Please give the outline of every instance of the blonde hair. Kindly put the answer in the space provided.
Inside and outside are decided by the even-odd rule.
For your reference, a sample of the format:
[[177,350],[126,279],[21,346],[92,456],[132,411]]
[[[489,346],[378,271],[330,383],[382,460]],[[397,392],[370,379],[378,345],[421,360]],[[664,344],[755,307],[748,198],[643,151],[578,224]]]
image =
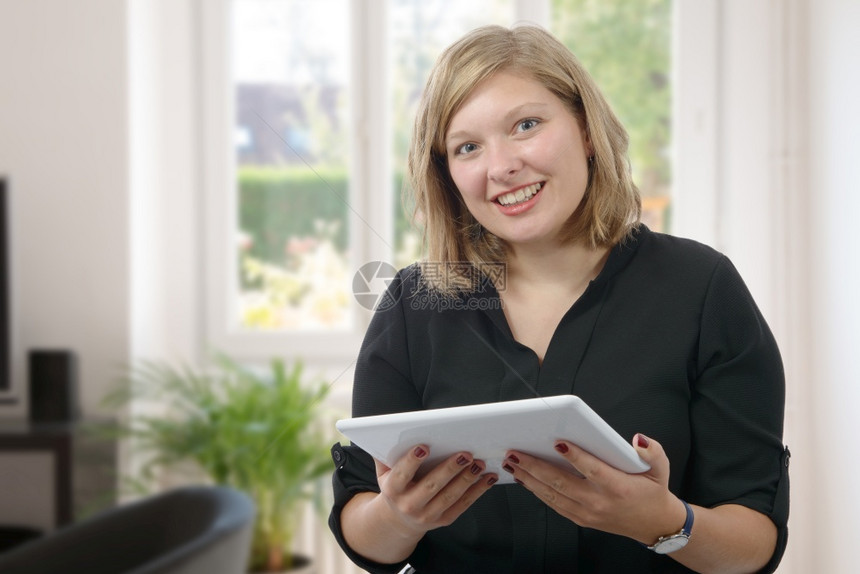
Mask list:
[[[506,260],[505,242],[481,226],[469,212],[449,173],[445,139],[452,118],[477,84],[497,72],[514,70],[532,77],[564,102],[584,130],[593,152],[589,165],[588,187],[582,201],[568,223],[568,240],[583,240],[591,248],[615,245],[629,235],[641,216],[641,201],[638,190],[632,181],[628,156],[628,135],[591,77],[572,53],[557,39],[540,27],[528,25],[511,28],[488,26],[475,29],[447,48],[438,59],[429,77],[417,113],[408,156],[408,178],[414,203],[413,220],[423,221],[427,261],[455,268],[457,263],[469,262],[477,269]],[[476,273],[465,275],[455,272],[429,281],[430,287],[449,294],[476,289]]]

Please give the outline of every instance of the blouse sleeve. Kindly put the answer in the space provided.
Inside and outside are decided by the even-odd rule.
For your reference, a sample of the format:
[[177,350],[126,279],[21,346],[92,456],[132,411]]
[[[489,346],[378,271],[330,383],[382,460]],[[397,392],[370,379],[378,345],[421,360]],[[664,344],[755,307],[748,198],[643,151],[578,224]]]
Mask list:
[[774,572],[786,548],[789,501],[788,467],[790,454],[782,443],[785,391],[784,371],[775,339],[737,271],[724,256],[715,268],[707,293],[701,319],[697,370],[692,384],[691,417],[693,447],[686,491],[691,501],[709,507],[731,503],[745,506],[769,516],[778,529],[777,545],[773,557],[763,572]]
[[[404,301],[403,275],[407,270],[400,272],[389,287],[383,300],[386,304],[377,310],[365,336],[356,364],[353,392],[352,416],[356,417],[418,410],[422,408],[420,398],[411,381]],[[331,450],[335,468],[333,479],[334,504],[329,517],[329,525],[338,543],[350,559],[360,567],[372,573],[397,573],[405,566],[406,562],[398,564],[380,564],[367,560],[349,547],[344,538],[339,517],[344,507],[358,492],[379,492],[374,462],[370,455],[355,445],[342,446],[338,442]]]

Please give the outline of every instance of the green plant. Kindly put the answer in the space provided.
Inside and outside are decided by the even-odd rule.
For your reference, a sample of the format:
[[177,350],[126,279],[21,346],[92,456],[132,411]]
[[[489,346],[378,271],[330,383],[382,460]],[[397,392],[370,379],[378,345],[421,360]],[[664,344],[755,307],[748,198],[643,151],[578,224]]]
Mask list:
[[[242,366],[223,354],[215,354],[212,369],[204,371],[157,362],[143,362],[129,369],[120,386],[104,400],[107,405],[118,406],[135,401],[135,411],[144,411],[121,426],[121,433],[133,439],[132,444],[147,454],[141,476],[144,481],[165,469],[179,469],[191,462],[205,472],[211,481],[244,490],[256,501],[257,511],[251,561],[251,571],[271,572],[291,568],[293,557],[289,551],[302,501],[312,496],[316,479],[330,471],[329,440],[316,429],[321,403],[329,388],[323,381],[305,382],[301,361],[289,366],[279,359],[272,360],[268,372],[261,373]],[[152,414],[147,414],[147,404],[160,405]]]

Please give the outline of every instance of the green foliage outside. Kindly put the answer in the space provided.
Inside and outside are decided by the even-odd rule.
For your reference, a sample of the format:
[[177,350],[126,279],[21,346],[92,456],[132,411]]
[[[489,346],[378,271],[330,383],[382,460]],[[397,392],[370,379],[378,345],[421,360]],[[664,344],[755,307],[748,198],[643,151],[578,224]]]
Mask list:
[[553,0],[552,32],[570,48],[592,75],[630,135],[630,155],[635,181],[645,197],[667,195],[671,177],[669,151],[671,128],[671,83],[672,0]]
[[[239,228],[249,236],[250,244],[246,250],[247,255],[266,262],[287,264],[290,257],[286,250],[291,238],[318,237],[317,221],[338,222],[338,227],[332,239],[336,248],[342,252],[347,251],[350,205],[348,172],[343,168],[319,168],[270,166],[266,167],[244,166],[238,170],[238,185],[240,214]],[[403,173],[399,169],[393,176],[395,237],[400,237],[411,228],[410,216],[401,204],[400,194],[403,184]],[[385,193],[379,193],[378,197],[386,197]],[[384,210],[384,206],[380,201],[379,208]],[[366,214],[358,214],[367,219]]]
[[239,211],[239,229],[250,236],[251,244],[248,248],[248,253],[256,258],[271,262],[285,262],[289,239],[316,236],[315,221],[341,222],[333,240],[337,248],[342,251],[346,251],[348,239],[347,221],[349,208],[348,175],[345,168],[317,168],[313,170],[307,167],[260,167],[242,166],[238,173]]

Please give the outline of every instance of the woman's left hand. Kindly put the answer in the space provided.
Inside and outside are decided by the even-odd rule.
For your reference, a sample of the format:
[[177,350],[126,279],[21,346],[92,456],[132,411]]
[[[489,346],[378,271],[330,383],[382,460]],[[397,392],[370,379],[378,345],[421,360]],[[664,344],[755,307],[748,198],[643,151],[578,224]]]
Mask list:
[[570,442],[561,440],[556,442],[555,449],[571,464],[571,473],[545,461],[517,451],[508,452],[504,467],[521,484],[559,514],[581,526],[626,536],[648,545],[652,544],[661,536],[679,531],[685,522],[686,512],[682,502],[668,490],[670,464],[661,444],[638,433],[633,439],[633,445],[641,458],[652,466],[649,471],[639,474],[628,474],[614,468]]

